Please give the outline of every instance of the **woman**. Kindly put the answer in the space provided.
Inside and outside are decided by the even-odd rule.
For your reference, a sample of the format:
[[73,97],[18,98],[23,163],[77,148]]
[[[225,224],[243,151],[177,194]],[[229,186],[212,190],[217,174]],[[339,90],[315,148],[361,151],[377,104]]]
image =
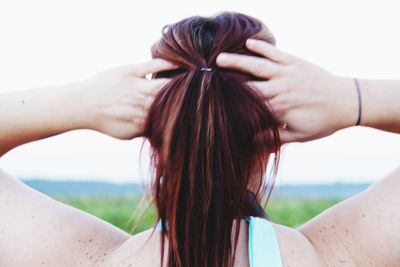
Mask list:
[[[394,266],[400,261],[400,233],[397,229],[400,222],[399,203],[400,171],[395,172],[364,192],[326,211],[297,230],[270,223],[258,209],[264,189],[268,193],[271,188],[264,178],[264,170],[271,154],[279,155],[279,133],[283,142],[309,140],[323,136],[351,125],[349,115],[358,112],[355,90],[350,80],[333,76],[305,62],[278,51],[264,42],[273,43],[273,37],[263,25],[256,20],[240,14],[225,13],[210,19],[195,17],[184,20],[165,29],[163,37],[153,48],[153,55],[174,63],[159,59],[140,65],[116,69],[96,76],[85,82],[60,87],[5,94],[0,99],[0,155],[21,144],[76,129],[93,129],[121,139],[129,139],[139,136],[146,136],[152,145],[155,174],[153,193],[160,220],[157,230],[151,229],[135,236],[131,236],[94,217],[55,201],[27,187],[5,173],[0,174],[0,266],[160,266],[162,261],[165,266]],[[399,109],[391,104],[400,98],[396,84],[383,83],[391,97],[374,97],[374,82],[362,81],[363,105],[362,123],[400,133]],[[314,78],[318,86],[309,85],[298,77]],[[223,51],[237,54],[218,57],[219,68],[215,64],[218,54]],[[243,47],[247,38],[263,40],[248,43],[250,52]],[[142,78],[149,73],[156,73],[156,79],[149,81]],[[338,99],[347,99],[339,108],[335,106]],[[302,126],[311,120],[313,127]],[[257,82],[247,82],[257,78]]]

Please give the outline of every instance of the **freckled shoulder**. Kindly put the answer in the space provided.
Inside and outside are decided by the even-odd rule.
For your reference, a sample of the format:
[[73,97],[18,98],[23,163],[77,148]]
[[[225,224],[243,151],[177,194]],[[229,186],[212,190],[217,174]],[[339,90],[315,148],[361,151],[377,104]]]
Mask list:
[[107,263],[107,267],[120,267],[143,266],[159,266],[161,254],[160,249],[160,234],[152,228],[140,233],[133,236],[118,248],[111,256]]
[[325,266],[397,266],[400,261],[400,233],[399,229],[400,221],[400,214],[399,210],[400,202],[399,194],[400,190],[400,167],[395,171],[371,186],[363,192],[338,204],[324,212],[304,225],[299,229],[310,241],[316,249]]
[[283,264],[283,266],[309,267],[310,266],[316,267],[323,266],[317,254],[315,249],[311,243],[302,233],[295,229],[290,228],[282,225],[274,224],[274,228],[277,236],[281,253]]
[[[59,202],[29,187],[0,170],[0,219],[0,262],[5,263],[9,266],[50,266],[69,267],[81,265],[86,266],[101,266],[107,259],[108,255],[129,238],[128,234],[110,224],[91,215]],[[23,257],[15,255],[21,255],[23,249]]]

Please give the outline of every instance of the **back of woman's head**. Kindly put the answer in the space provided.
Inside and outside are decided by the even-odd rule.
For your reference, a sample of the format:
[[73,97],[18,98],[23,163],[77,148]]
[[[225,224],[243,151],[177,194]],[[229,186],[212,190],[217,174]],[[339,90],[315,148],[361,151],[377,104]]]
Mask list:
[[260,191],[265,192],[268,183],[264,180],[268,160],[271,153],[279,153],[279,143],[278,124],[263,97],[246,83],[253,78],[242,73],[216,67],[216,58],[220,52],[232,52],[242,54],[252,54],[244,48],[246,40],[251,37],[274,43],[274,39],[263,24],[253,18],[238,13],[224,13],[211,18],[192,17],[165,27],[161,38],[152,48],[153,57],[167,60],[179,66],[178,70],[155,74],[158,77],[168,77],[172,80],[157,95],[150,109],[146,124],[145,135],[150,142],[152,149],[152,162],[155,171],[153,189],[154,198],[164,234],[162,236],[162,252],[164,256],[164,241],[168,239],[167,266],[213,267],[218,266],[232,266],[239,232],[238,226],[231,241],[232,227],[235,219],[246,216],[245,203],[249,188],[257,195]]

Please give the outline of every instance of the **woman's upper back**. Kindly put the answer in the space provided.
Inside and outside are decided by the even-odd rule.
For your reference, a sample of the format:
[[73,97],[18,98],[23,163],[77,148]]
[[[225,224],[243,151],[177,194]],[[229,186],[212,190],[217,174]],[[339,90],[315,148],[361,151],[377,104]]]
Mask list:
[[[241,220],[241,224],[234,266],[241,267],[267,267],[296,266],[322,266],[314,249],[310,242],[299,231],[286,227],[268,222],[267,220],[256,218],[246,220]],[[108,265],[113,267],[122,266],[137,266],[160,267],[161,248],[160,243],[160,232],[150,229],[131,238],[113,254],[112,258]],[[165,247],[168,248],[168,242]]]
[[[122,266],[150,266],[159,267],[160,251],[160,235],[149,230],[135,236],[131,236],[94,217],[53,200],[31,189],[0,170],[0,212],[5,216],[0,216],[0,266],[95,266],[99,267]],[[400,261],[400,232],[398,227],[400,223],[398,190],[400,186],[400,168],[363,193],[331,208],[307,223],[298,230],[279,225],[273,224],[284,266],[397,266]],[[248,230],[245,222],[242,220],[235,265],[247,267],[249,263],[248,254]]]

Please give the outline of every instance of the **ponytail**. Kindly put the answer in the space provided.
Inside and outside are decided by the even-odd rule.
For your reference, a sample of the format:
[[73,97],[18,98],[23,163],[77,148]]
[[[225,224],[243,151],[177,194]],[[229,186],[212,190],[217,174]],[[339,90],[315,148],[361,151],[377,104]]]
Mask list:
[[[200,62],[196,66],[184,67],[181,70],[157,75],[160,77],[171,77],[172,81],[158,93],[150,109],[146,122],[146,136],[152,146],[152,163],[155,173],[153,184],[153,196],[161,223],[162,235],[161,239],[162,251],[161,262],[164,258],[165,241],[168,241],[167,260],[167,267],[212,267],[233,265],[240,224],[236,227],[233,243],[231,238],[234,220],[243,217],[249,189],[257,193],[265,187],[264,179],[265,169],[270,153],[279,153],[279,142],[278,125],[267,105],[258,92],[245,84],[249,77],[242,74],[215,68],[205,71],[201,69],[205,62]],[[163,40],[153,48],[153,55],[171,60],[168,55],[177,51],[169,40],[177,37],[167,32]],[[215,29],[221,27],[213,24],[206,27]],[[189,29],[180,29],[181,33],[189,32]]]

